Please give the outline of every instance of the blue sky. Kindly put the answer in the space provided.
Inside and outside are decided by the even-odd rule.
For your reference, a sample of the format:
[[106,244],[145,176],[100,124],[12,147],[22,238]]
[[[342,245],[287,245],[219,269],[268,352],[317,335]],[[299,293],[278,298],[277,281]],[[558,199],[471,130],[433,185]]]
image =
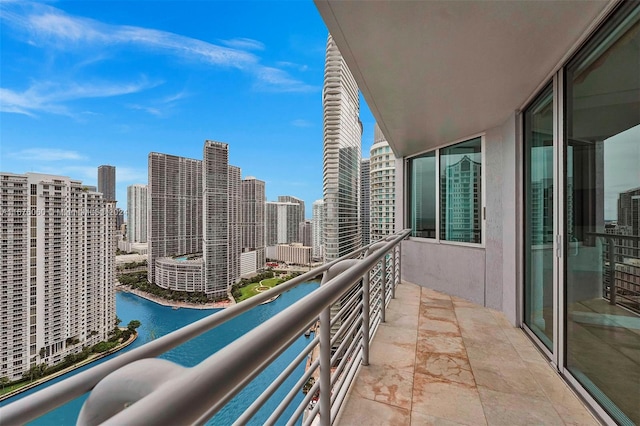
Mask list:
[[[147,181],[147,154],[154,151],[200,159],[205,138],[229,143],[230,163],[242,168],[242,176],[253,176],[266,181],[267,200],[275,200],[278,195],[293,195],[305,200],[310,218],[312,201],[322,198],[322,107],[321,98],[327,30],[312,1],[257,2],[187,1],[90,1],[32,3],[0,0],[0,171],[22,173],[30,171],[65,175],[95,186],[99,164],[116,165],[118,206],[126,209],[126,186]],[[361,119],[364,125],[363,154],[366,158],[373,141],[374,119],[361,99]]]

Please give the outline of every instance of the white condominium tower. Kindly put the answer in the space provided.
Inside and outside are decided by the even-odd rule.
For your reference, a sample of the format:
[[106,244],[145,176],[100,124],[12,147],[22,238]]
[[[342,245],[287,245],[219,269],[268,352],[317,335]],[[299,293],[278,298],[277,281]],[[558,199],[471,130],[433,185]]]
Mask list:
[[232,286],[240,277],[240,259],[242,251],[242,236],[241,232],[242,226],[242,189],[241,170],[238,166],[228,165],[228,221],[229,249],[228,253],[229,259],[229,282]]
[[127,186],[127,240],[131,243],[147,243],[147,195],[148,197],[147,185],[138,184]]
[[299,213],[298,224],[305,221],[305,203],[303,200],[293,196],[284,195],[282,196],[278,196],[278,202],[288,202],[295,203],[300,205]]
[[374,129],[374,143],[370,150],[370,238],[371,242],[381,239],[394,232],[395,222],[395,157],[377,123]]
[[202,199],[203,195],[202,174],[202,161],[178,156],[152,152],[148,157],[148,218],[150,222],[148,229],[148,281],[164,287],[176,290],[196,291],[188,287],[183,288],[164,285],[162,280],[157,280],[155,275],[156,259],[168,257],[202,252],[203,230]]
[[101,193],[90,190],[79,181],[67,177],[30,173],[20,175],[0,172],[0,201],[3,209],[0,224],[0,248],[2,263],[0,275],[0,322],[2,326],[0,337],[0,376],[14,380],[19,378],[33,366],[44,363],[52,365],[62,361],[66,355],[80,352],[84,346],[91,346],[108,338],[108,332],[114,328],[115,312],[114,277],[115,265],[114,214],[115,202],[107,202]]
[[214,297],[225,297],[230,284],[229,271],[229,243],[228,210],[229,202],[228,193],[228,144],[207,140],[204,145],[203,162],[203,219],[204,223],[203,242],[204,272],[204,292]]
[[266,202],[265,221],[265,232],[266,246],[273,246],[277,244],[286,244],[298,242],[298,237],[299,221],[301,214],[302,205],[297,202],[279,202]]
[[324,217],[324,200],[315,200],[312,205],[312,248],[313,246],[312,257],[315,259],[322,259],[323,257],[324,246],[323,239]]
[[333,260],[361,247],[362,240],[359,219],[359,206],[361,145],[362,127],[359,117],[359,95],[358,88],[351,72],[330,35],[329,35],[326,52],[325,73],[323,92],[323,114],[324,118],[323,129],[324,136],[323,147],[323,194],[325,205],[324,236],[325,251],[324,256],[327,261]]
[[361,179],[360,184],[360,225],[362,236],[362,245],[365,246],[370,243],[370,159],[361,159],[361,164],[360,175]]
[[242,182],[242,213],[241,217],[242,221],[241,231],[242,239],[242,251],[246,253],[256,251],[256,266],[258,270],[264,268],[266,259],[265,246],[265,241],[266,189],[265,182],[254,177],[246,177]]

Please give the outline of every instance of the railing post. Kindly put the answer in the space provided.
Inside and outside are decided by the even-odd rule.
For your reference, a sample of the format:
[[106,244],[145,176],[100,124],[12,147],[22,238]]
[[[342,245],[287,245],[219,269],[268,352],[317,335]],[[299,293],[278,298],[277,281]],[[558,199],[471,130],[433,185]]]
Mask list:
[[370,335],[370,273],[368,270],[363,277],[363,314],[363,352],[362,365],[367,366],[369,365],[369,357]]
[[319,347],[320,355],[320,370],[319,374],[320,384],[320,390],[319,401],[320,407],[319,411],[320,415],[320,425],[327,426],[331,425],[331,365],[331,324],[330,305],[323,310],[319,316],[320,326],[320,343]]
[[396,250],[394,246],[391,250],[390,258],[391,274],[390,280],[391,284],[391,295],[392,299],[395,299],[396,280],[395,261],[395,256]]
[[383,254],[381,261],[382,265],[381,276],[381,286],[382,284],[381,293],[381,322],[386,322],[386,304],[387,282],[387,254]]
[[616,304],[617,293],[616,289],[615,276],[615,247],[613,238],[609,237],[607,240],[608,246],[609,268],[609,283],[610,290],[609,292],[610,302],[611,306]]

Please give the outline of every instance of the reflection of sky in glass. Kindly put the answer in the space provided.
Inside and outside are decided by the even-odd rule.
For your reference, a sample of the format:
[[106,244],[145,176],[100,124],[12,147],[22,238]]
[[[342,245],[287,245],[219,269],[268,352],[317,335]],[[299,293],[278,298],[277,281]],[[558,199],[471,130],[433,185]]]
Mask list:
[[617,209],[618,195],[623,192],[640,187],[640,124],[605,140],[604,147],[604,186],[605,208],[605,220],[617,220]]

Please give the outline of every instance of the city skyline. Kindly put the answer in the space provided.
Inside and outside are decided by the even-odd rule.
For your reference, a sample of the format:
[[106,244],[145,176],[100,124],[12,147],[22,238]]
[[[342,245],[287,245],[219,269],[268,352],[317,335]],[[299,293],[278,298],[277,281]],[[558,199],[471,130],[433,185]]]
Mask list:
[[[244,174],[266,181],[268,200],[276,200],[278,194],[290,194],[306,201],[305,218],[311,218],[311,201],[322,198],[322,90],[327,30],[312,2],[252,3],[251,9],[241,3],[199,2],[129,2],[115,9],[107,2],[47,4],[2,2],[0,33],[3,40],[2,80],[0,170],[16,173],[37,172],[59,174],[95,186],[97,167],[105,163],[116,167],[116,196],[119,208],[126,210],[126,186],[147,183],[147,157],[150,152],[163,152],[182,157],[199,158],[204,139],[223,140],[233,147],[229,160],[231,164],[241,164]],[[374,118],[361,100],[364,148],[368,150],[373,132]]]

